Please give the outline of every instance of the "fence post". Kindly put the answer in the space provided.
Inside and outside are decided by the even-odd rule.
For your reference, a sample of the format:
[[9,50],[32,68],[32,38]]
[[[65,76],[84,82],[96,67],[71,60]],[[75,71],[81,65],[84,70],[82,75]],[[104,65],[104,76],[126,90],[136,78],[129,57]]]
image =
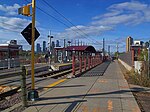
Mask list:
[[86,57],[84,57],[84,69],[86,72]]
[[90,69],[90,56],[88,56],[88,69]]
[[21,80],[21,86],[22,98],[23,106],[26,107],[27,105],[27,95],[26,82],[26,70],[25,66],[22,66]]
[[73,54],[72,59],[72,74],[75,75],[75,56]]
[[93,66],[93,57],[91,55],[91,69]]
[[80,74],[82,71],[82,56],[80,56]]

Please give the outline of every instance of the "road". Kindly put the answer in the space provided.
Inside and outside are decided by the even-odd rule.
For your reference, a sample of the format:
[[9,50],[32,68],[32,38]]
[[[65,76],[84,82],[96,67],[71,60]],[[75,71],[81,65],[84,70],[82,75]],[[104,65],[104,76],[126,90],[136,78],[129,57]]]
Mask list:
[[56,86],[52,86],[44,93],[40,95],[40,99],[36,103],[29,106],[24,112],[32,112],[30,111],[39,112],[140,112],[139,108],[130,90],[127,82],[124,78],[117,61],[114,61],[116,62],[112,62],[109,66],[109,62],[106,62],[100,65],[89,71],[80,77],[75,78],[71,79],[67,79],[62,82]]

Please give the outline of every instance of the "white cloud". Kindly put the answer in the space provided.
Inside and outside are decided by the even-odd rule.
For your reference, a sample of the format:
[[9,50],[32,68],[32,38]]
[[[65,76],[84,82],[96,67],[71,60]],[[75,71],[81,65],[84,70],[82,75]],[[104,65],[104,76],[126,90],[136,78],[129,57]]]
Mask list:
[[22,7],[18,4],[14,4],[13,6],[1,5],[0,6],[0,11],[4,11],[3,12],[7,14],[5,15],[17,15],[18,11],[17,13],[19,7]]
[[5,29],[19,31],[23,30],[23,28],[30,22],[28,20],[20,18],[14,17],[8,17],[0,16],[0,28]]
[[118,4],[115,4],[109,7],[108,9],[111,10],[125,10],[136,11],[140,11],[144,10],[148,8],[148,5],[143,3],[141,3],[137,1],[134,1],[130,2],[126,2]]
[[125,25],[132,24],[134,25],[139,24],[143,22],[150,22],[150,6],[146,4],[135,1],[131,1],[133,2],[128,2],[117,4],[111,5],[111,6],[107,8],[109,12],[105,14],[93,17],[94,20],[96,20],[91,23],[94,25],[110,25],[108,26],[112,25],[125,24]]
[[99,26],[92,26],[94,25],[89,26],[77,25],[79,26],[74,26],[66,29],[65,32],[59,33],[58,33],[54,36],[58,37],[73,38],[84,38],[88,36],[89,35],[90,36],[94,36],[99,35],[103,32],[110,30],[112,30],[112,27],[106,26],[101,26],[103,25]]
[[[124,25],[136,25],[145,22],[150,22],[150,6],[144,3],[139,2],[135,1],[130,1],[132,2],[127,2],[116,4],[114,4],[107,8],[108,12],[102,15],[98,15],[92,18],[91,24],[87,26],[79,25],[75,26],[77,27],[72,27],[68,28],[63,32],[62,33],[58,33],[56,36],[60,37],[64,37],[69,38],[67,37],[74,38],[78,37],[80,38],[84,36],[82,35],[86,36],[85,34],[92,36],[99,35],[106,31],[113,30],[114,27],[119,24]],[[75,33],[75,32],[79,32],[80,33]],[[80,31],[78,30],[79,28],[80,30]]]

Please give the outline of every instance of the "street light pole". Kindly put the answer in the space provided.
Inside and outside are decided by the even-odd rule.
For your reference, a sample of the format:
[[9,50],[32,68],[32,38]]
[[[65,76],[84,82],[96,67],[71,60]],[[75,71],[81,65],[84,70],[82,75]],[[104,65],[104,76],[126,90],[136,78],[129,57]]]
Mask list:
[[51,38],[53,38],[53,36],[51,36],[51,31],[50,29],[48,37],[49,39],[49,49],[50,55],[49,64],[51,65],[52,54],[51,51]]

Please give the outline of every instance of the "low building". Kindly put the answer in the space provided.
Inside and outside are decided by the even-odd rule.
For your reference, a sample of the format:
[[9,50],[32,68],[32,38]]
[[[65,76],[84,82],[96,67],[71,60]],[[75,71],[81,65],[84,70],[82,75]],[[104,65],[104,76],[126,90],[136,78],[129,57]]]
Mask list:
[[16,41],[12,43],[12,41],[9,42],[11,43],[5,44],[0,44],[0,68],[8,68],[13,67],[20,66],[19,57],[19,50],[21,50],[22,46],[21,45],[17,45],[17,42]]

